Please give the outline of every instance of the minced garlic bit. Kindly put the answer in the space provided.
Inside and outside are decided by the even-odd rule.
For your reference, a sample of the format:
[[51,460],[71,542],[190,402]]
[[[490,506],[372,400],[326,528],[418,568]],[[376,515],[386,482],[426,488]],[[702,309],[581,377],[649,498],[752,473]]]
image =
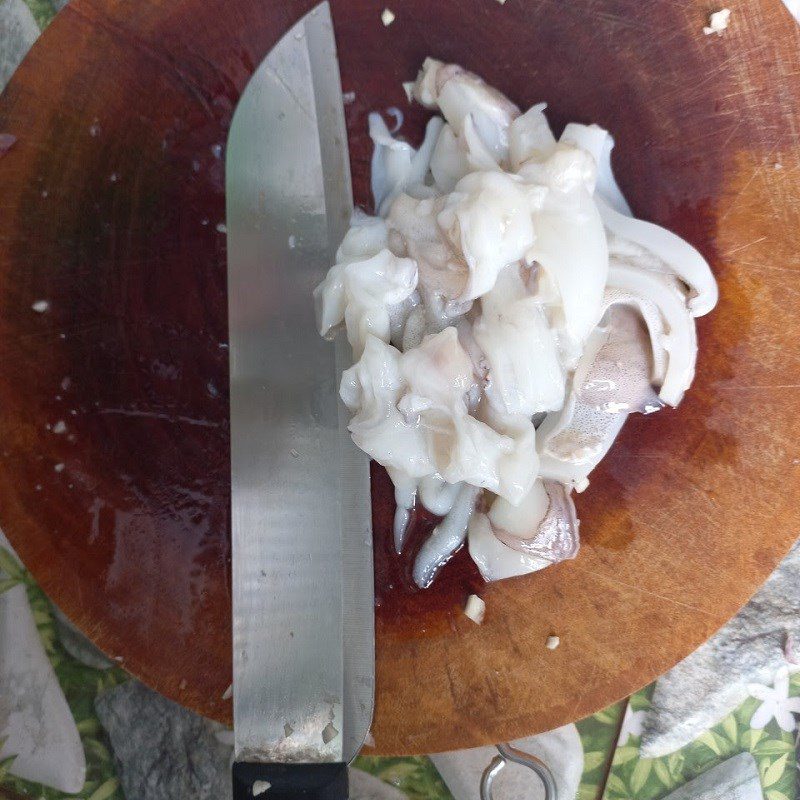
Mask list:
[[479,625],[483,622],[485,614],[486,604],[481,598],[474,594],[471,594],[468,598],[464,610],[465,615],[471,619],[474,623]]
[[546,647],[550,650],[555,650],[560,644],[560,637],[553,635],[549,635],[546,642]]
[[384,25],[385,26],[389,26],[396,18],[394,13],[387,7],[383,11],[381,15],[381,19]]
[[49,301],[45,300],[38,300],[31,305],[32,310],[38,313],[44,313],[48,311],[50,307]]
[[222,698],[223,700],[227,700],[231,698],[233,693],[233,684],[230,684],[222,694]]
[[255,780],[252,786],[252,793],[253,797],[257,797],[262,794],[268,791],[271,787],[271,783],[267,781],[261,780]]
[[712,13],[709,15],[709,25],[704,27],[703,31],[705,35],[720,34],[729,26],[731,11],[728,7]]

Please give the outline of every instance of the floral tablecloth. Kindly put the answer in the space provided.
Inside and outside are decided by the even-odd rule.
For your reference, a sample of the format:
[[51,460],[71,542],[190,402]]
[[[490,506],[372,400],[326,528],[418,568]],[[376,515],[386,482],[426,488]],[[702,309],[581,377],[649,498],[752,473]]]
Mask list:
[[[696,776],[740,752],[750,752],[755,758],[766,800],[796,800],[795,713],[800,711],[800,674],[790,676],[784,671],[778,674],[774,687],[752,686],[752,697],[696,741],[673,754],[657,759],[640,759],[638,747],[642,718],[649,704],[649,688],[576,724],[582,748],[583,772],[576,800],[658,800]],[[87,760],[87,782],[80,793],[72,796],[90,800],[123,800],[111,748],[94,710],[95,695],[130,679],[123,669],[97,670],[78,662],[67,653],[58,637],[52,608],[43,593],[7,552],[0,548],[0,570],[10,577],[0,581],[0,593],[24,583],[42,642],[77,723]],[[402,791],[411,800],[442,800],[453,798],[431,761],[427,757],[407,758],[359,757],[356,766]],[[68,796],[39,785],[31,784],[11,776],[13,756],[0,762],[0,799],[37,798],[56,800]]]
[[[582,750],[583,772],[577,792],[577,800],[657,800],[737,753],[748,752],[754,756],[765,800],[794,800],[797,796],[795,745],[796,712],[800,711],[800,676],[783,671],[776,676],[773,687],[751,686],[751,697],[693,743],[663,758],[641,759],[638,749],[642,718],[649,706],[650,687],[576,724]],[[24,583],[42,641],[76,722],[87,760],[87,781],[77,797],[87,800],[122,800],[123,795],[111,747],[95,711],[95,696],[130,679],[122,669],[96,670],[70,657],[58,639],[52,607],[33,581],[8,553],[0,549],[0,569],[8,577],[0,579],[0,593]],[[41,29],[48,24],[66,0],[0,0],[0,90]],[[358,758],[356,766],[396,788],[412,800],[442,800],[453,797],[429,758]],[[12,775],[13,755],[0,762],[0,799],[37,798],[56,800],[66,796],[52,789],[22,781]],[[786,0],[791,9],[800,12],[800,0]]]

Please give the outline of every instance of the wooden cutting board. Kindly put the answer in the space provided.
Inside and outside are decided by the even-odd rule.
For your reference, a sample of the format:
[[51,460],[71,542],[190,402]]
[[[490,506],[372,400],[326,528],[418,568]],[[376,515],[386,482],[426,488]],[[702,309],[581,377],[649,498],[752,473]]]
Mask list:
[[[415,141],[426,115],[409,107],[402,88],[427,54],[468,65],[524,107],[545,99],[557,129],[568,120],[598,121],[618,138],[613,161],[636,214],[668,226],[696,244],[710,260],[721,285],[721,305],[698,325],[701,345],[697,381],[680,409],[632,420],[578,502],[584,544],[578,559],[534,575],[479,588],[487,604],[486,622],[476,627],[461,611],[467,592],[480,585],[463,552],[427,594],[407,591],[407,562],[396,562],[388,544],[393,502],[385,473],[375,471],[373,487],[378,582],[376,752],[414,753],[485,744],[547,729],[584,716],[646,684],[696,647],[735,612],[775,566],[800,530],[800,215],[800,149],[797,120],[800,86],[800,36],[779,0],[758,0],[736,7],[725,34],[705,37],[706,1],[604,0],[575,4],[545,0],[444,0],[438,3],[388,0],[397,19],[385,28],[374,0],[333,0],[344,91],[355,95],[346,109],[357,203],[369,205],[367,111],[395,106],[405,114],[404,133]],[[0,129],[19,138],[0,162],[0,524],[45,590],[91,638],[149,685],[208,716],[229,721],[230,646],[229,498],[223,147],[231,115],[250,74],[283,32],[312,5],[308,0],[73,0],[46,31],[0,99]],[[562,638],[557,651],[544,648],[549,634]]]

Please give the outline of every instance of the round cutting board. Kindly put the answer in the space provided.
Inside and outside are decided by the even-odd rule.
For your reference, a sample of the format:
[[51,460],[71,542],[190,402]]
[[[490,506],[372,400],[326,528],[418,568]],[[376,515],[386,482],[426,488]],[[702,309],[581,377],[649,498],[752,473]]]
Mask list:
[[[375,741],[382,753],[430,752],[512,738],[573,721],[641,687],[686,655],[732,615],[772,570],[800,530],[800,345],[800,146],[795,116],[800,98],[800,38],[793,21],[778,0],[757,0],[737,7],[724,34],[705,36],[706,1],[598,0],[590,4],[524,0],[390,1],[396,20],[387,28],[373,0],[333,0],[357,202],[369,206],[367,111],[395,107],[404,112],[403,134],[418,141],[426,114],[408,106],[403,89],[426,55],[461,62],[525,107],[545,99],[557,130],[568,120],[597,121],[616,135],[615,168],[637,215],[670,227],[698,246],[713,265],[722,293],[718,309],[699,321],[700,353],[696,383],[680,408],[630,422],[578,501],[583,543],[578,559],[529,576],[481,587],[462,552],[428,593],[408,592],[407,567],[390,554],[391,494],[385,473],[372,471],[378,590]],[[229,463],[224,150],[231,115],[250,74],[276,41],[312,4],[307,0],[142,0],[73,0],[46,31],[0,99],[0,130],[19,139],[0,163],[0,524],[47,593],[97,644],[155,689],[213,718],[229,720],[230,704],[222,696],[230,682]],[[477,587],[487,603],[486,621],[478,627],[461,612],[465,596]],[[544,647],[550,633],[561,637],[558,650]]]

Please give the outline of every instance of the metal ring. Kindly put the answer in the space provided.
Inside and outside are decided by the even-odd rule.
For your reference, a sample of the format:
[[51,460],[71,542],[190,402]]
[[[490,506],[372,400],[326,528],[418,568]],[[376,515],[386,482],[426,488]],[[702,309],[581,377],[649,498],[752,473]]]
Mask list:
[[480,800],[493,800],[492,791],[493,782],[508,761],[524,766],[534,772],[542,782],[545,793],[545,800],[557,800],[557,788],[553,774],[545,762],[533,755],[524,752],[505,743],[496,745],[499,755],[495,756],[482,774],[480,786]]

